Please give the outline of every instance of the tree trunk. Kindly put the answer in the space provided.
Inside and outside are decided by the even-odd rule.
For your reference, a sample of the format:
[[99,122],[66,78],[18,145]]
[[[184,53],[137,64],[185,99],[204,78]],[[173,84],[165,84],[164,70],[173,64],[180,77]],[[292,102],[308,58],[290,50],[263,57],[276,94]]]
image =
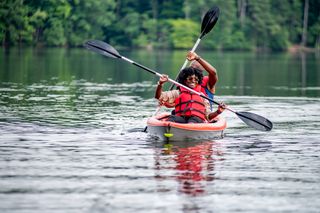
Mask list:
[[183,4],[184,8],[183,8],[185,15],[185,19],[190,19],[190,15],[191,7],[189,3],[189,1],[184,1],[184,6]]
[[238,7],[238,14],[240,22],[240,26],[243,27],[245,18],[246,12],[247,3],[246,0],[239,0],[237,1]]
[[159,41],[160,36],[159,27],[158,29],[158,24],[159,8],[159,4],[158,0],[152,0],[151,5],[152,3],[152,9],[153,19],[155,19],[156,23],[156,41]]
[[308,21],[308,16],[309,4],[309,0],[305,0],[304,11],[303,27],[303,31],[302,36],[301,46],[306,46],[307,40],[307,35],[308,31],[307,33]]
[[153,17],[156,21],[158,18],[158,11],[159,9],[158,0],[152,0],[152,11]]
[[118,19],[122,18],[120,17],[121,5],[121,0],[118,0],[116,4],[116,18]]

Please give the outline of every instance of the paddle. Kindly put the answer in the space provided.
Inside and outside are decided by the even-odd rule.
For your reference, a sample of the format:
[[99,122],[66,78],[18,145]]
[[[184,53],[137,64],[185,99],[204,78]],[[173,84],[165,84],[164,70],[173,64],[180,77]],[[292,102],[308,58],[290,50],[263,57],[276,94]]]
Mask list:
[[[194,52],[198,46],[201,40],[204,36],[210,32],[215,25],[218,20],[220,11],[218,7],[216,5],[209,10],[207,12],[204,17],[202,21],[201,27],[201,31],[200,35],[197,40],[191,51]],[[177,80],[178,77],[180,72],[185,68],[188,62],[188,60],[186,59],[178,74],[175,79]],[[170,90],[172,90],[174,86],[174,84],[172,84],[170,88]]]
[[[110,57],[114,58],[118,58],[126,61],[138,67],[139,67],[148,72],[158,76],[159,78],[163,75],[159,73],[138,63],[137,63],[132,60],[120,55],[117,50],[110,45],[104,42],[96,40],[89,40],[83,45],[88,49],[100,54]],[[249,126],[262,131],[269,131],[271,130],[273,126],[272,122],[265,118],[259,115],[253,113],[247,112],[237,112],[229,108],[225,108],[228,110],[234,113],[245,123]],[[218,105],[220,105],[220,104],[212,99],[207,97],[201,93],[198,92],[190,88],[171,79],[168,80],[168,81],[187,90],[204,98]]]
[[[206,34],[210,32],[215,25],[218,20],[219,15],[220,11],[218,7],[216,5],[209,10],[207,12],[204,17],[202,21],[200,35],[197,40],[191,51],[194,52],[198,46],[201,40]],[[178,77],[180,72],[185,68],[188,62],[187,58],[180,70],[175,79],[177,80]],[[161,106],[158,106],[154,115],[156,115],[158,111],[159,111]],[[171,91],[174,87],[174,84],[171,84],[170,89]],[[144,128],[144,132],[146,132],[148,127],[147,126]]]

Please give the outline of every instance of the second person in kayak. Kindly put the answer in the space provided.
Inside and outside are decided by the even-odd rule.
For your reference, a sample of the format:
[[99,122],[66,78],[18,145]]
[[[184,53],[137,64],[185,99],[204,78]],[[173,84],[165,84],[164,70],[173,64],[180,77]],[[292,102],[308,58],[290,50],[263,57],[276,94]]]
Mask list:
[[[202,82],[201,81],[201,86],[204,90],[207,97],[211,98],[213,101],[215,92],[215,86],[218,80],[218,77],[216,69],[209,63],[194,52],[192,52],[190,51],[187,56],[187,59],[192,62],[190,65],[191,67],[196,68],[202,71],[204,70],[205,71],[208,73],[208,76],[204,76]],[[212,112],[213,108],[213,103],[210,102],[210,109]]]
[[[158,99],[161,105],[165,105],[167,107],[175,107],[175,114],[169,117],[168,121],[171,121],[181,123],[199,123],[210,122],[217,116],[222,113],[225,108],[224,104],[219,105],[218,109],[214,112],[211,112],[210,107],[209,101],[196,94],[191,92],[187,89],[178,87],[176,90],[174,90],[163,92],[162,87],[163,84],[168,81],[168,75],[162,75],[159,80],[155,95],[155,98]],[[204,95],[206,94],[205,87],[201,86],[203,78],[203,74],[201,70],[192,66],[184,69],[180,72],[177,80],[179,83],[184,85]],[[202,60],[195,53],[189,52],[187,56],[188,60]]]

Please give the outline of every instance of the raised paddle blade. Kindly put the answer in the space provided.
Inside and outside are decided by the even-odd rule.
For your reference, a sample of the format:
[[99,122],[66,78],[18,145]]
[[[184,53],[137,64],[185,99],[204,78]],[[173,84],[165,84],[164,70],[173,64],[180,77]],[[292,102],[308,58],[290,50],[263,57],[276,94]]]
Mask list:
[[96,40],[90,40],[86,42],[85,42],[84,46],[88,49],[95,52],[105,56],[115,58],[119,58],[121,57],[117,50],[115,49],[110,45],[102,41]]
[[[201,33],[198,39],[191,51],[194,52],[198,46],[201,40],[206,34],[210,32],[215,25],[218,19],[219,15],[219,8],[216,6],[215,6],[208,10],[203,19],[201,25]],[[175,79],[177,80],[180,72],[186,67],[188,63],[188,59],[185,59],[185,61],[180,71],[177,75]],[[170,87],[170,91],[171,90],[174,88],[174,84],[173,83]]]
[[274,127],[273,126],[272,122],[265,118],[259,115],[253,113],[247,112],[235,112],[236,115],[245,123],[249,126],[254,128],[258,130],[265,131],[272,131],[270,130]]
[[207,33],[211,31],[211,30],[215,25],[218,20],[220,12],[219,8],[216,6],[214,6],[206,13],[203,19],[201,27],[201,34],[199,38],[202,39],[202,37],[206,35]]

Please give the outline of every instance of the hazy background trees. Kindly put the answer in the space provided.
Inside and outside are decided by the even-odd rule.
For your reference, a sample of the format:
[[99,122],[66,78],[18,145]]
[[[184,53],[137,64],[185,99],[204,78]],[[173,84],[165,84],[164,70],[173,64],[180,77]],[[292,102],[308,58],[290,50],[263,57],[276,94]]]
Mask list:
[[320,45],[320,0],[178,0],[174,1],[164,0],[37,0],[0,0],[0,38],[3,46],[17,45],[24,46],[28,45],[37,46],[64,46],[68,47],[81,46],[85,40],[94,38],[106,41],[118,47],[165,48],[191,48],[200,33],[201,20],[206,11],[216,4],[220,9],[220,16],[217,24],[210,35],[210,39],[204,39],[201,46],[208,49],[243,50],[270,49],[276,51],[284,50],[293,45],[300,45],[318,49]]

